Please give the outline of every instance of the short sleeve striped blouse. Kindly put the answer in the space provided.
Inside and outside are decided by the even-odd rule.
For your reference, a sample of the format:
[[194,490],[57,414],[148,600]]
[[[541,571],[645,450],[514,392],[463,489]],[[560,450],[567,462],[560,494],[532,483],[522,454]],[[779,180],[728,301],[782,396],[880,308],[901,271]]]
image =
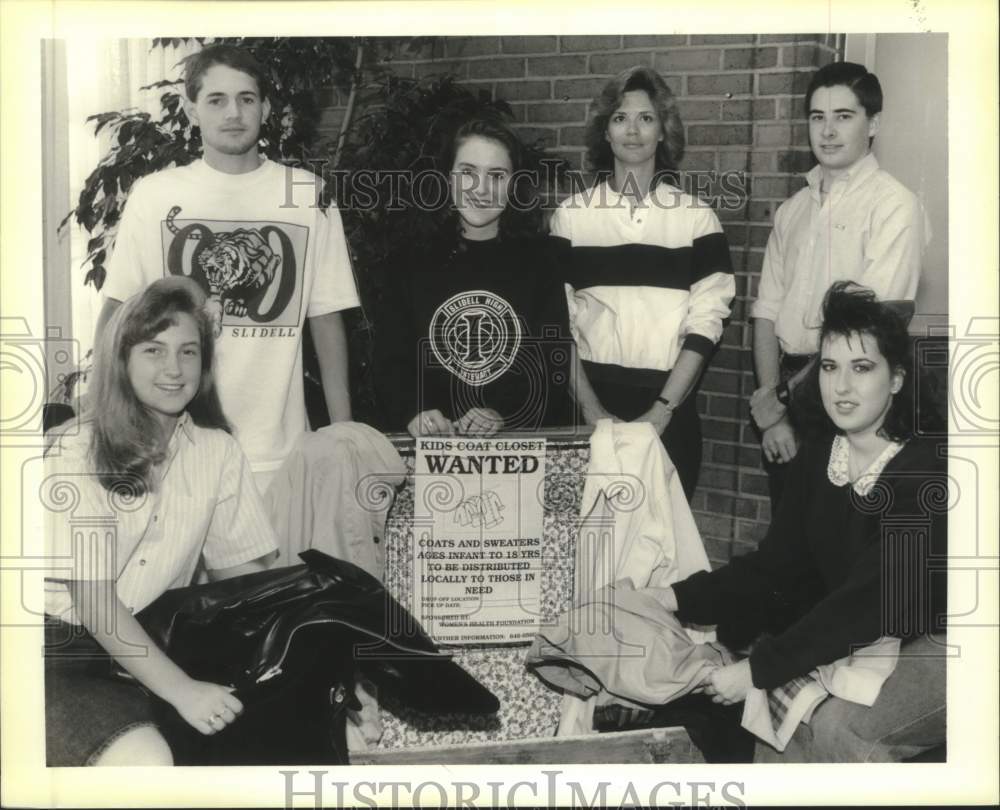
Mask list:
[[51,561],[46,584],[46,613],[72,623],[79,623],[64,581],[114,579],[119,599],[135,613],[169,589],[190,584],[201,556],[209,570],[230,567],[259,558],[276,549],[275,535],[256,489],[248,463],[237,441],[223,430],[200,428],[184,413],[171,438],[156,490],[136,496],[126,482],[110,491],[103,488],[88,458],[92,423],[83,421],[75,435],[59,435],[46,456],[47,489],[64,493],[46,504],[46,545]]

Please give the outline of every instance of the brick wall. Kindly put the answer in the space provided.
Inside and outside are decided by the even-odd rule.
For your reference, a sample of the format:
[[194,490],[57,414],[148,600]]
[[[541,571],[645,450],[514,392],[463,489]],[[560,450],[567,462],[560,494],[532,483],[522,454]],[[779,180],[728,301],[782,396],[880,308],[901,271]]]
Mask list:
[[[679,98],[688,144],[682,171],[746,172],[746,202],[736,210],[718,210],[731,247],[738,293],[719,349],[706,372],[698,397],[704,432],[703,469],[693,508],[711,560],[717,564],[756,546],[771,517],[757,436],[750,424],[747,403],[754,386],[748,306],[754,297],[775,207],[804,184],[800,175],[812,166],[801,99],[812,72],[835,58],[836,35],[810,34],[748,35],[639,35],[511,36],[435,38],[415,53],[401,51],[393,42],[384,41],[376,58],[402,76],[418,78],[449,73],[470,87],[484,89],[510,103],[521,137],[567,159],[573,167],[584,168],[583,134],[591,103],[608,78],[633,64],[656,68]],[[345,98],[334,90],[326,100],[321,128],[332,137],[342,121]]]

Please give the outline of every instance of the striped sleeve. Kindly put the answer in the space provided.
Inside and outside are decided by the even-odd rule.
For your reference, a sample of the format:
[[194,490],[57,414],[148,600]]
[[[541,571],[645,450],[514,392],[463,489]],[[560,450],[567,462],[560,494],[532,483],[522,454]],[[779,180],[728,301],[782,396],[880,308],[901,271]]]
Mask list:
[[[51,566],[50,580],[104,581],[116,579],[119,569],[116,540],[120,530],[102,531],[102,527],[115,526],[112,505],[116,498],[103,488],[88,459],[89,429],[77,435],[58,435],[45,456],[46,490],[51,494],[42,501],[46,507],[45,518],[46,546]],[[119,489],[120,499],[127,500],[127,481]]]
[[227,568],[259,558],[277,549],[275,534],[255,485],[249,463],[235,439],[224,433],[221,438],[225,441],[224,456],[220,480],[220,490],[203,549],[206,567],[211,570]]
[[728,244],[715,213],[707,208],[698,208],[699,215],[692,241],[692,270],[688,313],[681,327],[681,332],[684,336],[682,347],[707,357],[721,338],[724,320],[730,313],[729,306],[735,295],[735,284]]

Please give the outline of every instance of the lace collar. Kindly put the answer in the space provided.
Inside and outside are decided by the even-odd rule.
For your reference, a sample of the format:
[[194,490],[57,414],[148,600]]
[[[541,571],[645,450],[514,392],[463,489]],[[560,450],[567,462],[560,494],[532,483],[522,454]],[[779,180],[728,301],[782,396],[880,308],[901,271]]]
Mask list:
[[[878,479],[885,467],[903,447],[903,443],[895,442],[890,442],[882,452],[857,479],[853,485],[854,491],[861,496],[867,496]],[[850,446],[845,436],[837,435],[833,442],[827,471],[829,481],[836,486],[841,487],[849,483],[849,468]]]

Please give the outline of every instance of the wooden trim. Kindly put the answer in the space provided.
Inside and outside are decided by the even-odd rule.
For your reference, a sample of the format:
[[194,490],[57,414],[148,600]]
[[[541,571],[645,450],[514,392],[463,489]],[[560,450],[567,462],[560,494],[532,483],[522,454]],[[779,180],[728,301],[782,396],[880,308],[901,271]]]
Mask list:
[[420,746],[397,750],[350,752],[351,765],[484,764],[615,764],[704,763],[704,759],[682,726],[541,739],[525,739],[508,742],[476,743],[458,745]]

